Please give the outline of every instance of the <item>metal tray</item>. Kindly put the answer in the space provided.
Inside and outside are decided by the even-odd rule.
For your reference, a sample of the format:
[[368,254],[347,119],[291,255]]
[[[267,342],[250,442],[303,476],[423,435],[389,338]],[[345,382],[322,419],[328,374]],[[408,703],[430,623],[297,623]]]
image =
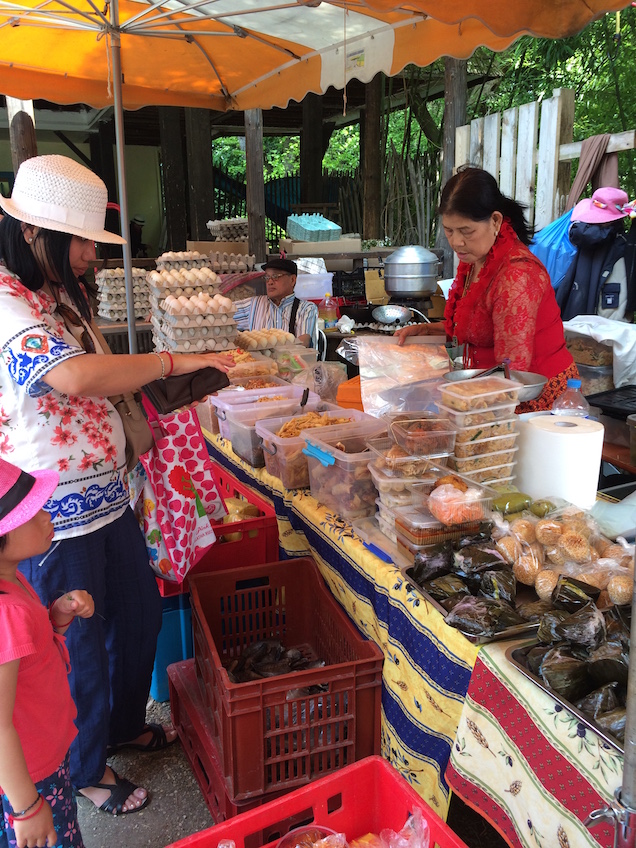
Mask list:
[[[539,622],[533,623],[529,622],[525,624],[513,626],[491,636],[478,636],[466,633],[459,628],[452,627],[460,633],[469,641],[474,644],[480,645],[517,638],[536,633],[539,626]],[[448,613],[446,609],[414,580],[409,573],[414,566],[410,565],[400,569],[402,575],[406,582],[446,619]],[[537,599],[528,587],[528,600]],[[526,600],[522,588],[520,587],[521,597]]]
[[528,650],[540,644],[537,640],[519,646],[510,646],[505,653],[506,659],[523,675],[573,715],[585,726],[591,730],[610,746],[624,755],[624,748],[622,744],[598,725],[593,719],[583,713],[547,685],[543,680],[532,673],[525,665],[525,657]]

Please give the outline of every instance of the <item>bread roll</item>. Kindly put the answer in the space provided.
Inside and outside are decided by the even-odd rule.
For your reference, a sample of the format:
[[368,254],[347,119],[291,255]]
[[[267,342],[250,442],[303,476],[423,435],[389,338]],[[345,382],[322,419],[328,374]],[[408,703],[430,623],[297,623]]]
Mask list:
[[559,541],[558,546],[565,554],[567,558],[578,563],[587,562],[590,558],[590,547],[586,539],[580,533],[568,532],[564,532]]
[[633,577],[630,575],[616,575],[608,581],[607,589],[608,595],[611,602],[618,605],[622,605],[631,603],[633,592]]
[[552,546],[557,544],[563,532],[563,525],[554,519],[546,518],[538,520],[535,528],[536,539],[542,544],[548,546]]
[[536,541],[536,536],[534,523],[527,519],[519,518],[514,520],[510,524],[510,529],[521,541],[529,544]]
[[534,553],[523,553],[513,565],[513,574],[519,582],[529,586],[533,586],[540,569],[539,563]]
[[542,600],[548,600],[551,598],[552,592],[558,580],[558,574],[554,571],[547,569],[543,569],[537,573],[535,580],[534,586],[538,596]]

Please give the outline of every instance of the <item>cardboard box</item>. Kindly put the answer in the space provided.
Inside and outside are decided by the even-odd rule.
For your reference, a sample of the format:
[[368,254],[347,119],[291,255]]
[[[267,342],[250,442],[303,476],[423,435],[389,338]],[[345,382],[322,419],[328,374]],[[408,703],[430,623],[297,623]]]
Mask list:
[[279,241],[279,249],[293,256],[313,256],[326,254],[343,253],[360,253],[362,249],[361,238],[344,238],[332,241],[310,242],[295,241],[286,238]]
[[248,255],[248,241],[242,241],[231,242],[227,241],[186,241],[186,248],[189,252],[195,250],[208,255],[212,252],[231,253]]

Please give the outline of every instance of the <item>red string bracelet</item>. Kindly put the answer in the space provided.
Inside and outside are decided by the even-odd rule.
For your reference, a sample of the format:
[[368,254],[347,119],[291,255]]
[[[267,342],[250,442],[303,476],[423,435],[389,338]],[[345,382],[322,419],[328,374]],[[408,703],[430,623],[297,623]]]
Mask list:
[[161,352],[166,353],[169,359],[170,363],[170,368],[166,375],[165,374],[166,377],[171,375],[174,369],[174,362],[172,354],[168,351],[166,350]]
[[[35,810],[28,815],[8,815],[8,822],[10,827],[13,828],[14,822],[17,821],[22,822],[30,819],[34,817],[39,813],[42,808],[44,804],[44,799],[38,792],[38,798],[36,802],[33,803],[38,805]],[[33,805],[29,806],[31,807],[26,808],[27,812]]]
[[74,614],[68,621],[63,623],[55,621],[51,616],[50,618],[51,624],[52,624],[54,628],[62,628],[68,626],[74,620],[76,616]]

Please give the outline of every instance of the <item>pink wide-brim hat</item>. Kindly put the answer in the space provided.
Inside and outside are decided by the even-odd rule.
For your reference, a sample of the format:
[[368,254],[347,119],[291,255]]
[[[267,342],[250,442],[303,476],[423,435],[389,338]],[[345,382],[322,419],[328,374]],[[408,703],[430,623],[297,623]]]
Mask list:
[[36,471],[29,473],[23,471],[14,465],[0,458],[0,537],[24,524],[32,518],[42,509],[57,487],[59,480],[59,475],[56,471],[48,470]]
[[596,190],[590,198],[579,201],[573,209],[571,220],[594,224],[609,223],[628,216],[629,211],[623,211],[623,207],[628,203],[628,194],[621,189],[613,187],[603,187]]

